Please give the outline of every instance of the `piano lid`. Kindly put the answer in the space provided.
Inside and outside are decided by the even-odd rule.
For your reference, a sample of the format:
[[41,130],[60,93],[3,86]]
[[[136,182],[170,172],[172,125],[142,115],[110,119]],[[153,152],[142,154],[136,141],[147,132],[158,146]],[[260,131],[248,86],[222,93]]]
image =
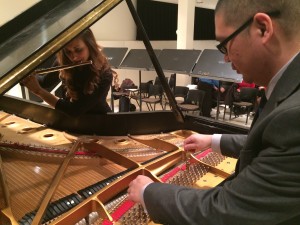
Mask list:
[[[0,66],[1,70],[0,75],[0,95],[2,95],[21,80],[27,74],[33,71],[40,64],[47,60],[47,58],[54,54],[79,33],[90,26],[119,4],[123,0],[65,0],[56,5],[54,8],[48,7],[47,11],[40,17],[30,22],[29,20],[27,25],[20,24],[19,32],[10,37],[5,40],[1,40],[0,47]],[[0,28],[0,36],[6,31]],[[31,9],[27,9],[24,13],[28,12]],[[37,8],[38,4],[32,7]]]
[[[97,21],[121,2],[123,0],[65,0],[52,9],[51,7],[42,17],[35,20],[27,25],[20,28],[20,32],[0,44],[0,67],[2,70],[0,73],[0,96],[2,95],[21,80],[38,66],[59,50],[73,38]],[[178,107],[164,76],[162,69],[156,57],[145,30],[136,12],[131,0],[126,0],[129,9],[138,28],[143,33],[143,41],[159,78],[170,103],[172,110],[178,121],[183,122],[183,115]]]

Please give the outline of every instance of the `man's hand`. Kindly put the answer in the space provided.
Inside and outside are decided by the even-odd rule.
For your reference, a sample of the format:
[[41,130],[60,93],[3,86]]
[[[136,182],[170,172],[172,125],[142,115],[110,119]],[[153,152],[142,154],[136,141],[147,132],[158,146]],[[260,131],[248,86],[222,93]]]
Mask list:
[[155,182],[149,178],[149,177],[141,175],[140,174],[137,178],[130,182],[128,190],[127,189],[128,195],[128,199],[137,203],[141,203],[143,206],[144,208],[143,192],[145,188],[148,184]]
[[193,134],[192,135],[185,139],[184,144],[184,150],[187,151],[195,151],[204,150],[211,147],[212,139],[212,135],[211,135]]

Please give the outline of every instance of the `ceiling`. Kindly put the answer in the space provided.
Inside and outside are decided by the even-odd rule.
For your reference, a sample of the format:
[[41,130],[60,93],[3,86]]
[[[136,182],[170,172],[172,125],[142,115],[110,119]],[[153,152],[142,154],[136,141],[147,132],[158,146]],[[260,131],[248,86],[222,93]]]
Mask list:
[[[215,7],[217,3],[218,0],[195,0],[196,2],[196,7],[205,8],[211,9],[215,9]],[[178,4],[178,0],[154,0],[152,1],[157,1],[169,3]],[[189,1],[191,0],[187,0]]]

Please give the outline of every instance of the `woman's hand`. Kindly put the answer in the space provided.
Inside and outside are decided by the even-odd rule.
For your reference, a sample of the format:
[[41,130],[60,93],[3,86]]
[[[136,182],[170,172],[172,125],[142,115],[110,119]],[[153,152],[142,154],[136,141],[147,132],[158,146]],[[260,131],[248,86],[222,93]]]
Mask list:
[[39,95],[39,93],[40,93],[42,89],[35,75],[31,74],[33,75],[30,75],[25,78],[20,82],[26,87],[33,93],[37,95]]
[[31,75],[30,75],[21,81],[21,85],[22,84],[26,87],[33,93],[39,97],[44,101],[54,108],[55,108],[56,104],[59,99],[59,98],[42,88],[39,83],[36,76],[33,74]]

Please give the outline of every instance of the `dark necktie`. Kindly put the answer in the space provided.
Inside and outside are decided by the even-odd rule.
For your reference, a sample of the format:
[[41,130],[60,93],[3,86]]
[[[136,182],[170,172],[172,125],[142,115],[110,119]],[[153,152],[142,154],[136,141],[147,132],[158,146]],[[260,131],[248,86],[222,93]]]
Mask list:
[[260,103],[259,106],[259,111],[260,109],[259,114],[261,112],[267,102],[267,99],[264,92],[261,97]]
[[253,119],[253,121],[251,126],[252,128],[254,124],[261,113],[264,107],[267,102],[267,99],[264,92],[263,91],[261,98],[258,108]]
[[[265,92],[263,92],[261,98],[258,108],[256,112],[252,123],[251,126],[250,131],[261,113],[264,107],[268,100],[267,99],[265,95]],[[235,170],[235,171],[236,176],[239,172],[240,163],[240,159],[238,159]]]

